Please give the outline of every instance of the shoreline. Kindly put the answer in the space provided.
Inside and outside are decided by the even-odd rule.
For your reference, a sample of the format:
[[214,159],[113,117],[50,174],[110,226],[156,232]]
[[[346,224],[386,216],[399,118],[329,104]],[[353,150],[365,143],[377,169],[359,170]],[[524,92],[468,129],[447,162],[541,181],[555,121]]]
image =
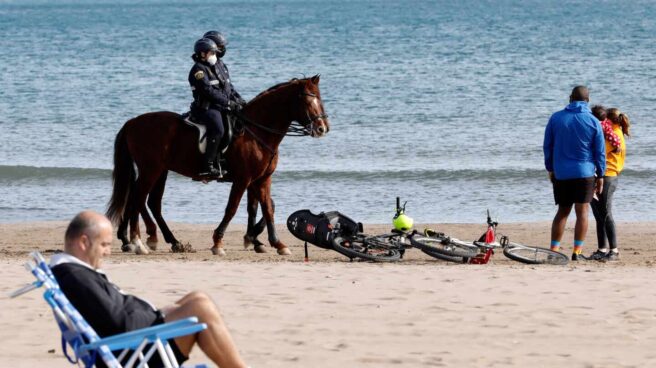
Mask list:
[[[273,248],[267,246],[268,254],[255,254],[252,249],[244,250],[243,243],[246,225],[234,224],[229,226],[224,239],[227,256],[219,257],[211,255],[209,249],[212,245],[211,237],[215,224],[195,224],[171,222],[170,226],[175,236],[183,243],[190,243],[198,251],[194,253],[174,254],[168,251],[169,247],[158,232],[159,242],[157,251],[145,256],[141,256],[120,252],[120,241],[114,238],[111,256],[107,262],[126,262],[153,259],[170,260],[201,261],[296,262],[304,262],[303,242],[291,235],[284,224],[276,224],[280,240],[290,248],[292,255],[286,257],[278,256]],[[38,250],[47,255],[63,248],[63,235],[68,222],[62,221],[42,221],[0,224],[0,260],[24,259],[31,250]],[[617,229],[621,258],[617,265],[626,266],[650,265],[656,262],[656,222],[623,222],[617,224]],[[496,231],[500,235],[507,235],[512,241],[534,246],[549,247],[550,222],[521,222],[500,224]],[[417,229],[429,227],[463,240],[475,240],[486,230],[485,224],[457,224],[416,224]],[[344,262],[347,258],[335,252],[309,245],[310,261],[323,262]],[[409,250],[401,263],[420,263],[433,262],[444,263],[415,250]],[[590,220],[584,251],[585,256],[596,250],[595,222]],[[569,254],[572,248],[574,221],[569,221],[562,241],[564,254]],[[373,234],[389,232],[391,225],[381,224],[364,224],[365,233]],[[500,254],[495,254],[491,264],[516,264]],[[258,239],[267,244],[266,230]],[[145,228],[141,223],[142,239],[146,239]]]

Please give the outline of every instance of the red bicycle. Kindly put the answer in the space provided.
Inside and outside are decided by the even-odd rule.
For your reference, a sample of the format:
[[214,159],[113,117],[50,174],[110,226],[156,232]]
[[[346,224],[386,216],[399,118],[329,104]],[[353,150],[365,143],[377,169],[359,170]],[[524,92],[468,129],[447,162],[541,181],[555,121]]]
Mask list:
[[446,256],[440,256],[444,252],[434,255],[438,258],[453,262],[458,262],[476,264],[487,264],[496,249],[503,249],[503,254],[508,258],[520,262],[528,264],[542,264],[565,265],[570,261],[566,255],[546,248],[536,247],[526,245],[510,241],[509,237],[504,235],[497,237],[496,230],[498,222],[492,220],[488,209],[487,214],[487,230],[477,241],[469,242],[446,236],[445,234],[436,232],[430,229],[424,229],[424,237],[413,236],[409,238],[413,246],[428,246],[432,243],[439,242],[461,247],[475,247],[479,250],[477,255],[473,257],[463,257],[456,254],[450,254]]

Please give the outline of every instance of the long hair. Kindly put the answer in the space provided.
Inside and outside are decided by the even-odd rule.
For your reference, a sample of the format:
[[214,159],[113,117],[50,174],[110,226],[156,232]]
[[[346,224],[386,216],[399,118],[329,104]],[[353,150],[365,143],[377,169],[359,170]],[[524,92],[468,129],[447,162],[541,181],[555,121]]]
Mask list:
[[607,118],[615,124],[620,125],[622,131],[625,136],[630,137],[630,121],[628,116],[620,111],[619,109],[615,108],[609,108],[607,111]]
[[592,114],[601,122],[607,118],[607,114],[606,109],[603,105],[595,105],[591,107]]

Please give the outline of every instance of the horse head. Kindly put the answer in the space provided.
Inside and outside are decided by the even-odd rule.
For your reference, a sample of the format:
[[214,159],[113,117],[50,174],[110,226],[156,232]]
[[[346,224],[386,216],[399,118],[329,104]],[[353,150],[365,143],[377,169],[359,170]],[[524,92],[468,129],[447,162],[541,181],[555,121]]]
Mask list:
[[293,120],[301,124],[310,136],[317,138],[324,136],[330,129],[328,117],[324,109],[319,88],[320,75],[316,75],[312,77],[297,81],[300,89],[299,96],[299,110],[291,113],[296,116],[292,116]]
[[252,119],[249,123],[255,126],[261,125],[255,122],[270,120],[272,116],[271,112],[282,114],[280,116],[282,124],[288,124],[283,128],[282,126],[270,125],[268,131],[273,132],[278,129],[286,129],[289,135],[309,135],[316,138],[324,136],[330,129],[328,117],[324,109],[318,84],[320,79],[319,74],[313,77],[301,79],[294,78],[289,81],[277,84],[262,92],[246,104],[243,112]]

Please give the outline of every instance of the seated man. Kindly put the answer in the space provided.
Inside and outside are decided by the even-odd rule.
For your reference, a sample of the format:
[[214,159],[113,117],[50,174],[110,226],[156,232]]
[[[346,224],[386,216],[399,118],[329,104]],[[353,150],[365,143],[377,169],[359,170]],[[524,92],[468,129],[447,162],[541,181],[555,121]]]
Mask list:
[[[208,357],[220,367],[246,367],[216,306],[206,294],[197,291],[188,294],[171,306],[159,309],[142,299],[125,293],[109,281],[106,275],[99,270],[104,256],[110,255],[112,242],[112,224],[105,216],[91,211],[84,211],[75,216],[66,230],[64,252],[52,256],[50,267],[63,292],[73,305],[94,329],[101,338],[108,336],[194,316],[201,322],[207,324],[208,328],[196,334],[179,337],[168,341],[179,363],[186,361],[192,348],[196,343]],[[163,364],[157,354],[149,362],[149,367],[159,367]]]

